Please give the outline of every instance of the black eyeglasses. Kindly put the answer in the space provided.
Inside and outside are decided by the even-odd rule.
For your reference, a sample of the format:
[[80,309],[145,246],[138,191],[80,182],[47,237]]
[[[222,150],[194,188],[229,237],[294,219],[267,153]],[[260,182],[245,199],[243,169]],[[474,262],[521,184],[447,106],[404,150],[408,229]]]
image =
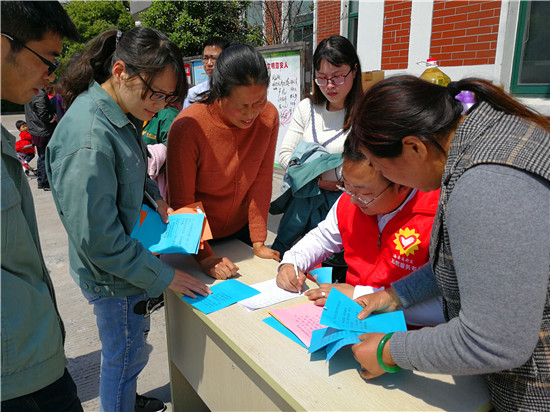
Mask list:
[[335,76],[330,78],[316,77],[315,79],[315,83],[319,86],[323,86],[321,87],[327,86],[329,82],[331,82],[335,85],[340,85],[344,84],[346,79],[349,75],[353,69],[350,68],[350,70],[347,74],[343,75]]
[[179,99],[179,96],[178,96],[174,94],[168,94],[158,91],[153,90],[148,83],[144,80],[140,74],[136,72],[136,74],[146,86],[149,90],[151,93],[149,97],[151,101],[160,101],[164,99],[167,104],[172,103]]
[[39,54],[30,48],[28,47],[19,40],[5,33],[1,33],[1,35],[13,42],[18,43],[24,48],[31,52],[35,55],[47,66],[48,66],[48,77],[52,74],[57,70],[60,65],[60,61],[58,59],[54,59],[53,62],[51,62],[43,57]]

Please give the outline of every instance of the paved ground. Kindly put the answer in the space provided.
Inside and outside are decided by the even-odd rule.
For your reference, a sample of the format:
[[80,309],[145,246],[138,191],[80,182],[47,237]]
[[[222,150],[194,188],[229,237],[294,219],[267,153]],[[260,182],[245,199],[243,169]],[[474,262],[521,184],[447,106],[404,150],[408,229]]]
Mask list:
[[[100,343],[92,309],[86,302],[77,286],[69,274],[69,266],[66,234],[57,214],[51,193],[37,189],[36,179],[28,178],[32,190],[36,209],[42,248],[47,267],[50,271],[55,288],[60,312],[65,324],[67,332],[65,351],[69,361],[68,368],[78,387],[78,393],[86,412],[99,410],[98,391],[99,387]],[[168,404],[168,411],[172,411],[170,400],[170,392],[165,327],[164,310],[158,310],[151,315],[151,330],[148,338],[150,357],[148,364],[138,379],[138,393],[159,398]],[[2,116],[2,124],[14,134],[19,135],[14,125],[17,120],[24,119],[24,115]],[[268,222],[268,239],[266,243],[270,246],[275,236],[279,219],[270,215]],[[279,192],[281,174],[279,169],[274,172],[273,197],[277,196]],[[36,166],[36,157],[30,164]]]

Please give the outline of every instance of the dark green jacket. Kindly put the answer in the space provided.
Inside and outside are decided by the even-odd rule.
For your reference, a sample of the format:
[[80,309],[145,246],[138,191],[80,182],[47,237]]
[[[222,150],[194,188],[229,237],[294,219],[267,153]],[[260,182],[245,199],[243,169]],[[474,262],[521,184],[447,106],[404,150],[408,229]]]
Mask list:
[[63,348],[64,330],[57,308],[53,286],[44,262],[41,250],[33,200],[28,183],[14,149],[16,139],[2,125],[1,134],[2,144],[1,177],[1,335],[2,342],[1,383],[1,397],[2,401],[14,398],[34,392],[60,379],[64,372],[66,361]]

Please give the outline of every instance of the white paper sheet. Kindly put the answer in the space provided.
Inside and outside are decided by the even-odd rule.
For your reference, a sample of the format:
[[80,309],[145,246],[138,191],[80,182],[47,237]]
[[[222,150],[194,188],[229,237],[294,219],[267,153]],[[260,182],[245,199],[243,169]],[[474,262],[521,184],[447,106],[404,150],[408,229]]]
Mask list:
[[275,278],[255,284],[250,286],[259,291],[260,293],[250,298],[239,301],[239,304],[249,310],[254,310],[269,306],[301,296],[302,296],[302,293],[290,292],[280,288],[276,284],[276,279]]

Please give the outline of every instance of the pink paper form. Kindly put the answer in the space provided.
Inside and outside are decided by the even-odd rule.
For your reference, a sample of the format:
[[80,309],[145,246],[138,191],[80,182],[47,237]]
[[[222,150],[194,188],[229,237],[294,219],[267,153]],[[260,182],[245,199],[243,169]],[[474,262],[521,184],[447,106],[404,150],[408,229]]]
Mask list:
[[273,316],[293,333],[308,347],[310,346],[312,334],[314,330],[325,328],[325,326],[320,325],[320,320],[323,310],[323,306],[315,306],[313,302],[309,302],[307,303],[301,304],[280,309],[275,309],[269,312]]

